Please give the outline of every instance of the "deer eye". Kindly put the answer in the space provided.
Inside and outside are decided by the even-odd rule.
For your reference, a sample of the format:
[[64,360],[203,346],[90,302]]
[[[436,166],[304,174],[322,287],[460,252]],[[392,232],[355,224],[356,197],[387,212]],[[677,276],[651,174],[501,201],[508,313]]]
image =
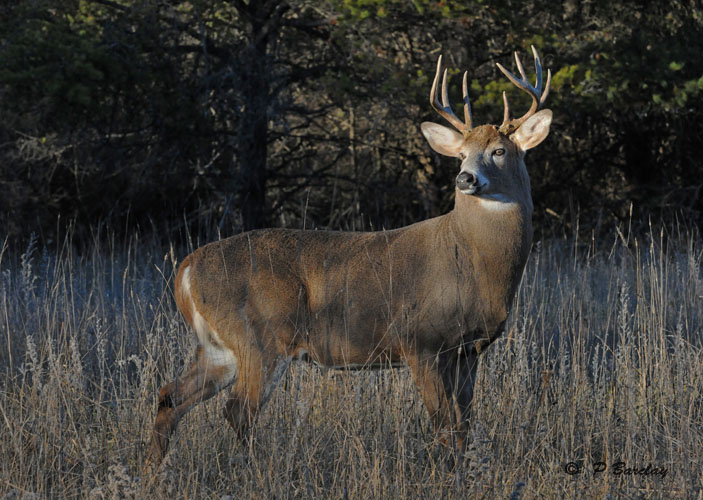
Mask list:
[[501,148],[494,150],[493,153],[494,156],[503,156],[505,153],[505,149]]

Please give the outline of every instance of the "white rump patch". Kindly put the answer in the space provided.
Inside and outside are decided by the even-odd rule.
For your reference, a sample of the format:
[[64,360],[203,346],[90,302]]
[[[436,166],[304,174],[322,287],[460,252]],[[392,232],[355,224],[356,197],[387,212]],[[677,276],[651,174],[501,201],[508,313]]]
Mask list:
[[191,291],[190,274],[191,268],[187,267],[183,272],[181,286],[190,304],[193,322],[193,327],[198,338],[199,343],[208,359],[215,366],[228,368],[228,372],[226,377],[222,382],[222,387],[230,384],[238,374],[238,360],[230,348],[225,346],[219,334],[198,311],[192,299]]

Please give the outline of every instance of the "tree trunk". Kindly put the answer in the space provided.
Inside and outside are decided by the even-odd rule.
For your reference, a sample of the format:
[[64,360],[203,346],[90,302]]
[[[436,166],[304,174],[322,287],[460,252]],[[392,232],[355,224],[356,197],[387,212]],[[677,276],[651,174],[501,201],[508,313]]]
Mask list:
[[237,192],[242,213],[243,230],[248,230],[264,227],[266,223],[267,200],[266,195],[268,128],[268,105],[271,98],[271,86],[268,54],[270,35],[276,31],[272,26],[277,24],[275,19],[280,19],[280,13],[275,11],[280,9],[276,2],[251,2],[247,5],[240,4],[244,16],[250,23],[249,46],[243,53],[240,66],[242,73],[241,77],[243,101],[242,114],[240,118],[237,137],[238,161],[238,185],[234,187]]

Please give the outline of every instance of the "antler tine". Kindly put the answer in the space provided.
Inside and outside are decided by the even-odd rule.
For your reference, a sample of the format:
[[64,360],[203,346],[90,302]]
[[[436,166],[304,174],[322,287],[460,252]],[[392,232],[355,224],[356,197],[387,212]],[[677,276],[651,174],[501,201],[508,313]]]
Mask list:
[[545,88],[540,99],[540,107],[545,102],[548,96],[550,91],[551,79],[551,71],[552,70],[548,69],[548,73],[547,80],[545,87]]
[[549,69],[546,87],[543,94],[542,89],[542,70],[541,61],[535,47],[531,46],[535,61],[536,81],[536,86],[532,86],[529,82],[517,52],[514,54],[518,70],[522,78],[518,78],[499,63],[496,63],[501,72],[517,87],[530,95],[532,99],[532,103],[527,113],[518,119],[510,120],[509,115],[509,110],[506,97],[504,95],[504,100],[505,110],[503,123],[500,128],[505,129],[509,124],[515,128],[519,127],[522,123],[535,113],[546,100],[549,92],[551,81],[551,72]]
[[529,84],[524,68],[521,62],[521,60],[517,52],[516,50],[514,53],[515,62],[521,77],[521,81],[525,82]]
[[448,86],[447,77],[448,71],[446,67],[443,72],[441,93],[442,97],[442,104],[443,108],[447,109],[453,113],[451,110],[451,106],[449,102],[448,95]]
[[[436,73],[431,90],[430,101],[433,108],[460,132],[465,133],[471,130],[471,125],[470,120],[465,123],[460,120],[454,113],[449,103],[447,85],[447,70],[445,69],[442,80],[442,104],[440,104],[437,94],[437,88],[441,71],[441,66],[442,56],[440,55],[438,59]],[[465,115],[467,117],[467,107],[468,96],[466,94],[464,107]],[[470,109],[468,115],[470,117]]]
[[541,61],[537,52],[533,44],[531,47],[533,54],[535,62],[536,82],[535,89],[538,95],[540,95],[542,90],[542,70]]
[[465,125],[468,130],[470,130],[473,128],[472,113],[468,92],[468,84],[467,80],[468,76],[468,72],[465,72],[463,78],[462,89],[463,93],[464,109],[464,115]]

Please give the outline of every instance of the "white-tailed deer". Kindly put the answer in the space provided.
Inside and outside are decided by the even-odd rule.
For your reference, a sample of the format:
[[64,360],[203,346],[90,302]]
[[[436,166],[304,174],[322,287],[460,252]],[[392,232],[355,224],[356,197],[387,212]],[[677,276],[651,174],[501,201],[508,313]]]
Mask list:
[[262,391],[280,358],[305,359],[330,367],[376,367],[407,362],[438,433],[462,449],[479,354],[501,334],[531,247],[533,206],[524,154],[547,137],[552,115],[550,110],[537,111],[549,93],[550,73],[542,93],[542,67],[533,46],[537,83],[532,87],[516,54],[521,79],[497,65],[512,83],[530,95],[533,103],[526,115],[512,120],[506,98],[503,124],[473,127],[465,73],[463,82],[464,122],[454,114],[448,102],[446,69],[442,80],[442,104],[436,92],[442,65],[440,56],[430,96],[432,107],[458,131],[426,121],[420,128],[437,153],[461,159],[452,212],[396,230],[373,232],[340,232],[272,229],[247,232],[199,248],[182,262],[174,283],[177,306],[198,335],[197,357],[183,375],[162,388],[147,463],[159,464],[167,451],[169,439],[181,418],[193,406],[232,386],[223,414],[236,432],[242,436],[262,403]]

